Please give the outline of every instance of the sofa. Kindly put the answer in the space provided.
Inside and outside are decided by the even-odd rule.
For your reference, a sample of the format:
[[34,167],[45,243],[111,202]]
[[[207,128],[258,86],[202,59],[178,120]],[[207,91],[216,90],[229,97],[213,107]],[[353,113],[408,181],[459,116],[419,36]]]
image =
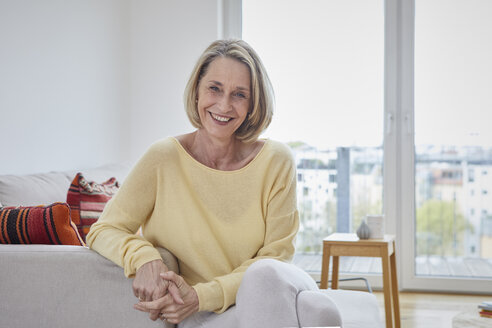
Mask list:
[[[84,246],[62,245],[40,245],[0,244],[0,327],[10,328],[39,327],[53,328],[62,327],[119,327],[161,327],[170,328],[175,326],[159,320],[151,321],[147,314],[132,309],[137,300],[132,291],[132,281],[124,276],[123,269]],[[30,206],[60,202],[65,202],[71,182],[77,172],[72,171],[22,175],[0,175],[0,206]],[[338,312],[344,328],[383,328],[375,296],[367,292],[340,290],[323,290],[334,302],[336,308],[328,310]],[[122,183],[131,167],[125,164],[116,164],[82,171],[87,179],[102,182],[113,176]],[[171,270],[179,272],[178,264],[173,255],[164,249],[158,248],[165,263]]]

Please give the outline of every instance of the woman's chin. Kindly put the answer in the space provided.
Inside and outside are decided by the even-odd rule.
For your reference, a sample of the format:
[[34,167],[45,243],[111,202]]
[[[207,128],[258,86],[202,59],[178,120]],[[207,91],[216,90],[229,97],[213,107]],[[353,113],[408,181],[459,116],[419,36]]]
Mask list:
[[202,133],[206,135],[211,138],[217,139],[224,140],[235,138],[235,132],[238,128],[235,128],[231,125],[220,125],[212,123],[213,124],[207,124],[203,127],[200,129]]

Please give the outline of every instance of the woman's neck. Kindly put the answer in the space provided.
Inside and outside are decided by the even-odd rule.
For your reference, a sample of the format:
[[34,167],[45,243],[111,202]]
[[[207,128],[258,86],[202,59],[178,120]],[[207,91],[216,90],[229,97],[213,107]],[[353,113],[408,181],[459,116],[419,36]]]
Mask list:
[[233,137],[223,140],[218,139],[211,137],[206,133],[201,130],[198,130],[192,134],[190,149],[190,151],[195,158],[202,163],[212,168],[222,170],[230,170],[234,168],[240,160],[240,151],[242,142]]
[[178,140],[190,154],[194,158],[201,163],[211,168],[219,170],[228,171],[240,169],[249,163],[254,158],[261,148],[262,142],[256,142],[251,144],[247,144],[233,137],[224,140],[211,137],[205,132],[199,129],[195,132],[177,137]]

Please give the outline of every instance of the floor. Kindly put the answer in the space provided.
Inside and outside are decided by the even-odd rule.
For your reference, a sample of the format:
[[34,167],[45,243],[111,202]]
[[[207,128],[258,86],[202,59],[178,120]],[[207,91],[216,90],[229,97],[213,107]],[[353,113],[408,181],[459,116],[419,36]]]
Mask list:
[[[468,311],[477,311],[477,305],[485,300],[492,300],[492,295],[487,296],[481,295],[464,295],[446,294],[424,293],[418,293],[400,292],[400,304],[401,328],[448,328],[452,327],[452,318],[461,312]],[[384,300],[382,292],[374,292],[378,300],[380,309],[382,316],[384,313]],[[492,319],[490,319],[490,327],[492,327]]]
[[[455,294],[400,292],[401,328],[452,328],[452,318],[461,312],[472,311],[478,311],[477,305],[485,300],[492,301],[492,286],[490,295],[461,295]],[[492,260],[470,261],[464,259],[426,258],[417,260],[417,272],[422,274],[439,275],[449,275],[483,277],[485,272],[488,277],[492,276]],[[379,258],[353,257],[340,257],[340,272],[361,273],[381,273],[381,263]],[[292,262],[309,273],[316,279],[319,279],[321,268],[321,254],[296,254]],[[374,292],[378,300],[382,319],[384,323],[384,299],[382,291]],[[490,328],[492,328],[492,319],[490,319]]]

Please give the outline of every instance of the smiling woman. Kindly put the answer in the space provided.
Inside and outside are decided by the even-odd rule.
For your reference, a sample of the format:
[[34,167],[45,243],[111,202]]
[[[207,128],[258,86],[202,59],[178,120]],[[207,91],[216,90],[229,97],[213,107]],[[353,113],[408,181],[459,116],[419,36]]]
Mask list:
[[[337,326],[342,322],[335,305],[327,295],[320,293],[313,279],[303,271],[287,262],[292,258],[299,220],[296,204],[296,167],[288,147],[276,141],[257,139],[270,123],[272,115],[272,89],[267,75],[257,55],[246,42],[238,40],[215,41],[205,51],[195,67],[185,92],[186,108],[189,117],[197,131],[161,140],[152,145],[130,174],[86,237],[89,246],[123,267],[127,276],[134,277],[133,290],[139,301],[135,306],[137,310],[147,312],[152,320],[160,319],[179,324],[179,328],[194,327],[199,320],[203,327]],[[174,253],[178,260],[180,273],[170,272],[154,246],[164,247]],[[140,226],[144,236],[135,235]],[[271,294],[271,285],[276,285],[276,292]],[[305,291],[304,297],[296,297]]]

